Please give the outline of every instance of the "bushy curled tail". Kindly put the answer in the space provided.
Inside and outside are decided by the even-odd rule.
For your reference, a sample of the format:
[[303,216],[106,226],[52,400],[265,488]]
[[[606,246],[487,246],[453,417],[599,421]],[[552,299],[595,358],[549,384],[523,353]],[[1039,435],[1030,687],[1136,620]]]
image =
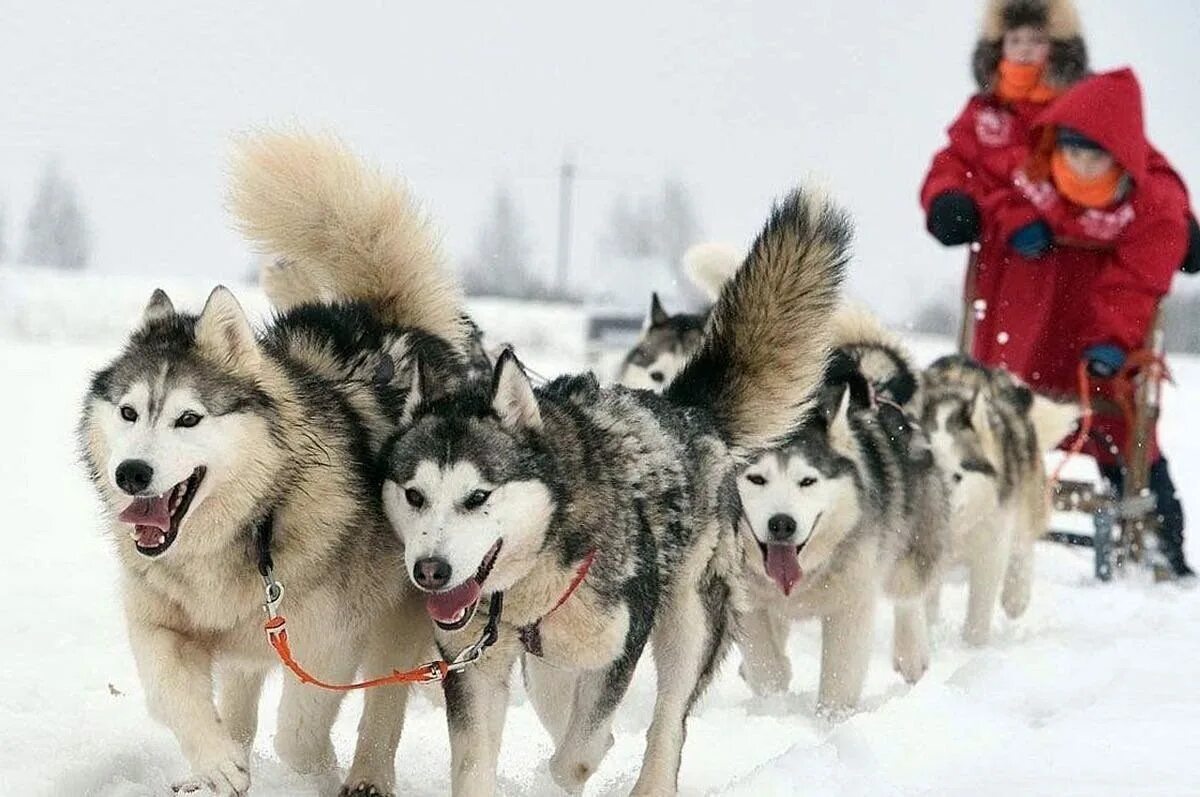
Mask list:
[[723,288],[709,318],[701,348],[666,390],[666,397],[683,406],[708,406],[714,414],[718,428],[736,455],[781,443],[810,407],[823,376],[831,340],[830,320],[839,299],[839,290],[848,258],[853,229],[847,214],[829,200],[806,190],[795,190],[775,208],[743,264]]
[[272,258],[263,270],[263,286],[281,309],[304,302],[335,300],[361,300],[373,304],[386,321],[438,336],[461,348],[465,338],[462,295],[442,256],[427,219],[403,183],[367,166],[334,137],[296,132],[269,132],[241,138],[236,144],[231,165],[230,206],[244,235]]
[[715,302],[724,286],[736,272],[743,260],[743,256],[737,249],[722,243],[709,242],[694,245],[687,249],[682,257],[684,269],[691,282]]

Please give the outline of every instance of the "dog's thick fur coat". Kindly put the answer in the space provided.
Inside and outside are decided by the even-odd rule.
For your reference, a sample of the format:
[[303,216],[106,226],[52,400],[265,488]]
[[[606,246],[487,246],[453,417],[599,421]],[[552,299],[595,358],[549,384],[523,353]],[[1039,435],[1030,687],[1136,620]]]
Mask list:
[[[404,189],[361,167],[334,141],[300,135],[269,135],[243,141],[235,160],[232,204],[246,233],[266,250],[288,260],[268,273],[271,294],[286,310],[257,336],[230,291],[217,287],[199,316],[176,311],[164,293],[156,292],[123,352],[93,379],[79,427],[83,454],[105,506],[118,556],[130,639],[151,713],[173,731],[193,772],[188,784],[223,795],[245,795],[249,786],[248,751],[256,730],[260,687],[277,660],[263,633],[263,585],[257,570],[256,527],[270,523],[275,574],[287,586],[283,604],[293,650],[306,667],[326,680],[348,681],[360,667],[373,673],[411,666],[430,644],[430,627],[405,588],[403,551],[382,513],[377,453],[403,414],[415,364],[449,385],[463,372],[459,300]],[[337,764],[329,733],[341,696],[306,686],[286,673],[275,748],[284,761],[301,772],[327,772]],[[390,791],[406,692],[393,686],[368,693],[348,789]]]
[[[743,267],[723,290],[713,310],[697,355],[660,396],[643,390],[602,389],[592,376],[563,377],[535,390],[512,353],[500,357],[491,388],[462,391],[418,406],[411,427],[390,447],[384,505],[404,543],[413,580],[424,590],[445,654],[454,655],[478,635],[483,619],[472,614],[489,595],[505,595],[499,638],[480,664],[452,677],[445,685],[451,737],[453,791],[457,795],[492,795],[511,670],[522,655],[531,699],[556,743],[550,773],[569,792],[580,791],[609,747],[612,717],[647,642],[653,646],[658,674],[658,697],[635,795],[663,795],[675,792],[687,716],[721,660],[737,611],[734,464],[754,449],[777,442],[803,416],[823,369],[828,347],[828,324],[847,254],[850,229],[845,215],[826,202],[797,191],[775,210]],[[587,561],[591,563],[579,588],[569,591]]]

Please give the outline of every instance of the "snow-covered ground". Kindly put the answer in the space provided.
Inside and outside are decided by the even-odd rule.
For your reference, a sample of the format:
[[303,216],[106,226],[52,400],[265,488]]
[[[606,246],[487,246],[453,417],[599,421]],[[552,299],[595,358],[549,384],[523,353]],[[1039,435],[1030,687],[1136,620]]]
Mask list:
[[[835,725],[814,716],[819,637],[815,625],[801,626],[791,643],[796,675],[787,698],[755,700],[737,677],[735,653],[690,723],[680,783],[682,794],[841,795],[1185,794],[1200,788],[1200,668],[1200,591],[1133,578],[1102,585],[1092,580],[1088,553],[1041,545],[1033,605],[1021,621],[1000,620],[992,646],[970,650],[958,639],[957,626],[965,607],[965,586],[959,579],[948,588],[931,672],[910,689],[890,669],[887,613],[880,609],[875,654],[861,712]],[[117,343],[102,335],[86,343],[30,342],[0,330],[0,498],[5,509],[0,581],[0,795],[163,795],[186,768],[173,738],[147,717],[118,607],[115,560],[97,524],[97,504],[76,460],[73,431],[89,372],[115,352]],[[399,794],[438,795],[448,793],[448,753],[443,711],[419,698],[411,706],[397,762]],[[548,376],[581,358],[578,320],[568,311],[551,309],[529,330],[530,311],[494,305],[484,327],[513,325],[504,337],[531,340],[523,353],[536,371]],[[1186,406],[1200,398],[1200,362],[1177,358],[1178,389],[1169,394],[1164,437],[1189,508],[1200,507],[1200,444],[1193,432],[1200,415]],[[545,768],[550,745],[519,690],[509,716],[500,768],[504,794],[555,794]],[[654,697],[652,681],[643,667],[618,718],[616,743],[589,787],[588,794],[625,794],[635,780]],[[315,795],[329,792],[286,771],[272,752],[274,717],[265,709],[252,764],[257,795]],[[348,762],[360,700],[350,698],[335,728],[339,755]],[[938,341],[920,341],[917,348],[926,359],[939,352]],[[278,677],[263,699],[272,707],[278,696]],[[1191,560],[1200,560],[1196,534],[1190,540]]]

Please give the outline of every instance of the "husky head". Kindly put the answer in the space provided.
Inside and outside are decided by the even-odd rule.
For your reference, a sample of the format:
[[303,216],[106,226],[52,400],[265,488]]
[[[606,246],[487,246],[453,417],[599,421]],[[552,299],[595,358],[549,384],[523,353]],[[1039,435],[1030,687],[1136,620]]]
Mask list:
[[437,625],[446,631],[464,627],[471,619],[483,593],[506,590],[529,571],[542,548],[557,505],[551,483],[552,463],[541,440],[542,414],[530,382],[512,351],[506,349],[497,362],[490,385],[470,384],[460,392],[435,400],[422,400],[419,375],[409,393],[410,414],[400,425],[407,429],[388,446],[383,496],[385,511],[405,546],[406,564],[412,580],[427,595],[426,608]]
[[199,316],[177,313],[164,291],[154,291],[140,325],[119,357],[93,377],[80,426],[81,445],[93,479],[137,553],[144,557],[160,557],[175,547],[196,552],[215,542],[213,529],[228,526],[214,521],[253,506],[252,486],[264,481],[263,464],[274,446],[268,421],[271,402],[256,381],[262,355],[241,306],[226,288],[215,288]]
[[705,316],[689,314],[671,315],[665,311],[656,293],[652,297],[650,310],[638,342],[625,358],[618,381],[627,387],[647,389],[661,393],[699,348],[702,340]]
[[742,470],[737,482],[746,524],[761,554],[764,573],[788,596],[799,581],[819,574],[841,542],[852,532],[864,515],[862,481],[852,425],[853,391],[845,387],[830,410],[814,413],[782,448],[761,453]]
[[929,399],[924,407],[924,425],[929,434],[930,444],[935,460],[949,482],[952,515],[958,526],[975,518],[986,517],[998,510],[1003,498],[1000,479],[1003,453],[996,431],[990,389],[980,387],[974,394],[944,393]]

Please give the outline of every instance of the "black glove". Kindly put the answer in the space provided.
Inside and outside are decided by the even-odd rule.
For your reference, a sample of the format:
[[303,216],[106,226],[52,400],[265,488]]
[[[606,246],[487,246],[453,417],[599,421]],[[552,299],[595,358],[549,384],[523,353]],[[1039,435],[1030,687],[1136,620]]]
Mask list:
[[927,229],[938,241],[947,246],[952,246],[970,243],[978,238],[980,229],[979,211],[973,199],[964,192],[951,190],[937,195],[930,204],[927,220]]
[[1200,225],[1194,215],[1189,214],[1188,221],[1188,247],[1184,258],[1179,270],[1189,274],[1200,273]]

